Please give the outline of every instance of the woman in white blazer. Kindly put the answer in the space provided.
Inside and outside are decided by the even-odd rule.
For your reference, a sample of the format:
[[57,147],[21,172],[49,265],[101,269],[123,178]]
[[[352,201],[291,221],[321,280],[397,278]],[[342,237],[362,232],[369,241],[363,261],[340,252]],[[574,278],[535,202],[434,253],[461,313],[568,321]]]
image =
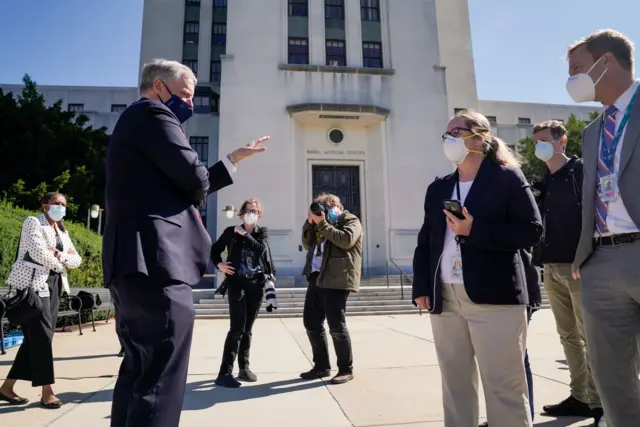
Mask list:
[[60,298],[63,291],[69,293],[67,270],[79,267],[81,263],[81,258],[76,251],[62,220],[66,212],[66,198],[60,193],[47,193],[42,200],[41,209],[43,213],[37,217],[29,217],[24,221],[21,233],[18,254],[7,282],[13,289],[24,289],[32,286],[42,300],[43,308],[41,313],[21,326],[24,333],[24,341],[17,353],[11,369],[0,389],[0,400],[15,405],[27,404],[28,400],[17,395],[14,391],[14,386],[17,380],[31,381],[33,387],[42,386],[41,405],[47,409],[58,409],[62,403],[55,395],[52,388],[54,381],[54,366],[52,346],[53,333],[57,320]]

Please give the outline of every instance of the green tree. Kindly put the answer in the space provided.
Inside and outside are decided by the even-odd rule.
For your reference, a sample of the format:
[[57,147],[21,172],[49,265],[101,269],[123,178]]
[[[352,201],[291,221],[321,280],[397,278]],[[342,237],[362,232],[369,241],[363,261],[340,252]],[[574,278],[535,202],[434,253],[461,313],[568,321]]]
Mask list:
[[108,138],[104,128],[96,129],[87,125],[89,119],[86,115],[63,111],[61,101],[47,105],[35,82],[25,74],[23,91],[19,94],[5,93],[0,89],[0,149],[3,154],[0,158],[0,195],[13,204],[28,209],[38,209],[40,197],[48,191],[60,191],[68,196],[68,219],[85,222],[88,208],[95,203],[103,205],[104,195],[105,161]]
[[[540,181],[545,172],[545,163],[535,156],[535,142],[531,136],[520,140],[518,151],[522,158],[523,164],[522,169],[529,182]],[[566,153],[569,157],[575,155],[581,158],[582,154],[582,133],[586,124],[583,120],[579,120],[572,114],[565,124],[567,131],[567,142]],[[590,121],[598,117],[599,113],[595,112],[590,115]]]

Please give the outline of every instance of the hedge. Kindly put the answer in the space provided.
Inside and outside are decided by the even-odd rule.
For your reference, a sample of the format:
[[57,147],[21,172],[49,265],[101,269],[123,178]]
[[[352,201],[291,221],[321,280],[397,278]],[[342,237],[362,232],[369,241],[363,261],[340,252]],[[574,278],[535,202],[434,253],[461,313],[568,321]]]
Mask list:
[[[75,247],[82,258],[82,263],[80,267],[69,271],[69,285],[73,288],[95,288],[103,286],[102,265],[101,257],[102,239],[97,233],[89,230],[83,225],[75,223],[65,223]],[[38,216],[40,213],[17,208],[8,203],[0,202],[0,287],[5,286],[5,281],[8,277],[15,259],[17,247],[19,240],[22,224],[28,216]]]

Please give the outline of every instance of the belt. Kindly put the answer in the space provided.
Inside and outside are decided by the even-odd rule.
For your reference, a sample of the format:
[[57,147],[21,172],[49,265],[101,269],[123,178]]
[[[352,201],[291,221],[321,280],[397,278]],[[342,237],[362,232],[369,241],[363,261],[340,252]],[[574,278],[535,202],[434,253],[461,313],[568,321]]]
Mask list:
[[236,276],[236,277],[248,279],[254,279],[259,278],[259,276],[263,273],[250,273],[248,274],[241,274]]
[[596,246],[612,246],[628,244],[640,239],[640,232],[633,232],[635,233],[618,234],[609,236],[599,237],[594,239]]

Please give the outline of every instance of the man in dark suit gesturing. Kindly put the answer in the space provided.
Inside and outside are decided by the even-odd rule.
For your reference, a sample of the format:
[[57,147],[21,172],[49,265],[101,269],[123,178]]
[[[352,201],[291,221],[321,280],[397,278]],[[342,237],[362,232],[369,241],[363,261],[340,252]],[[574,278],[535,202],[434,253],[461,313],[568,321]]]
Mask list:
[[197,210],[204,203],[207,195],[231,184],[236,162],[266,149],[261,144],[269,138],[264,137],[236,150],[207,170],[187,141],[182,125],[193,113],[193,101],[196,79],[192,71],[177,61],[155,60],[143,66],[140,87],[142,98],[123,112],[112,134],[107,152],[106,179],[106,221],[103,244],[103,264],[105,284],[112,289],[116,311],[116,327],[125,349],[125,355],[114,391],[111,427],[178,427],[186,382],[194,321],[194,310],[191,286],[201,280],[209,258],[211,240]]

